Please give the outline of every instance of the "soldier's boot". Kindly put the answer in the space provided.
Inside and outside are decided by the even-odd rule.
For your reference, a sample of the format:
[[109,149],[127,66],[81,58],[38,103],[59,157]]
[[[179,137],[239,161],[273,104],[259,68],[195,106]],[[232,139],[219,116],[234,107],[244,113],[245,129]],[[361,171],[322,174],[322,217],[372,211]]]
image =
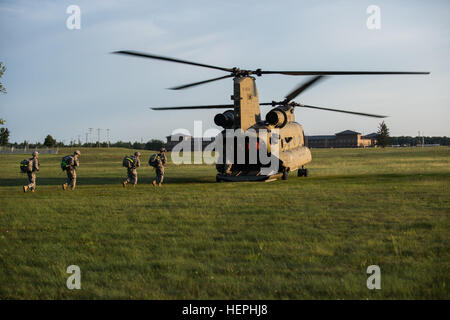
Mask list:
[[65,184],[62,184],[62,189],[65,190],[67,189],[67,183],[63,183]]
[[28,186],[23,186],[23,191],[26,192],[27,192],[28,188]]
[[31,189],[31,192],[34,193],[35,191],[35,189]]
[[162,185],[162,183],[159,183],[158,186],[161,187]]
[[127,184],[127,181],[124,181],[123,183],[123,187],[126,188]]
[[156,186],[156,182],[157,181],[153,180],[152,184],[155,188]]

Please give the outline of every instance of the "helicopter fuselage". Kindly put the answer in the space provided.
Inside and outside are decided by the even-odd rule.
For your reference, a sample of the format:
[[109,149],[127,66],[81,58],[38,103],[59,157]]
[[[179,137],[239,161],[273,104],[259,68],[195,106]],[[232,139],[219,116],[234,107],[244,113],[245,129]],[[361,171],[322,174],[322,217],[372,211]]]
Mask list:
[[[295,121],[294,108],[287,106],[279,106],[268,112],[265,120],[261,119],[260,107],[255,80],[252,76],[234,77],[234,93],[231,98],[234,102],[234,109],[216,115],[215,120],[216,124],[225,128],[216,138],[216,142],[220,141],[222,148],[216,151],[223,154],[218,158],[223,160],[217,163],[216,167],[218,171],[217,181],[242,181],[265,180],[281,176],[285,177],[291,171],[301,168],[312,160],[310,149],[305,146],[304,133],[301,125]],[[279,161],[275,170],[268,170],[269,165],[262,163],[258,153],[256,161],[250,162],[250,152],[258,152],[264,147],[264,152],[275,161]],[[227,129],[233,132],[239,131],[245,136],[244,140],[240,140],[233,134],[226,133]],[[243,154],[244,160],[239,162],[239,151]]]

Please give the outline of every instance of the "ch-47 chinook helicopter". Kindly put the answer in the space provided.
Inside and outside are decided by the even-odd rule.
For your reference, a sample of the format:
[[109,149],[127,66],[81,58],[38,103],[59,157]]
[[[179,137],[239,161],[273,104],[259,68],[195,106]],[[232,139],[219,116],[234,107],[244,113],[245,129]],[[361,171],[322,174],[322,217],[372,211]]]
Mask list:
[[[346,113],[363,116],[382,118],[386,116],[306,105],[293,101],[297,96],[329,75],[376,75],[399,74],[429,74],[429,72],[366,71],[279,71],[247,70],[236,68],[226,68],[140,52],[132,51],[116,51],[114,53],[179,63],[214,69],[230,73],[224,76],[170,88],[174,90],[184,89],[227,78],[233,78],[234,84],[234,91],[232,96],[233,104],[193,106],[163,107],[151,108],[156,110],[224,109],[232,108],[216,115],[214,119],[215,124],[225,129],[216,138],[216,144],[220,138],[222,147],[215,151],[223,154],[216,166],[218,173],[216,177],[216,181],[270,181],[280,177],[286,180],[290,171],[298,170],[298,177],[307,176],[309,172],[303,167],[312,160],[310,149],[305,144],[304,133],[301,125],[295,121],[294,111],[295,107],[307,108]],[[279,74],[297,76],[314,76],[306,82],[301,84],[281,101],[275,101],[264,103],[259,103],[254,76],[260,76],[266,74]],[[277,165],[275,170],[260,161],[259,155],[256,162],[248,162],[251,148],[260,148],[263,144],[268,155],[272,157],[271,151],[276,143],[278,150],[276,157]],[[235,136],[229,137],[226,133],[227,129],[238,130],[242,132],[249,132],[249,136],[255,136],[253,140],[246,138],[243,143],[239,144]],[[266,114],[265,120],[261,118],[260,105],[275,107]],[[245,156],[242,162],[237,161],[237,154],[242,150]],[[233,139],[231,150],[226,147],[226,138]],[[228,151],[234,154],[224,156]]]

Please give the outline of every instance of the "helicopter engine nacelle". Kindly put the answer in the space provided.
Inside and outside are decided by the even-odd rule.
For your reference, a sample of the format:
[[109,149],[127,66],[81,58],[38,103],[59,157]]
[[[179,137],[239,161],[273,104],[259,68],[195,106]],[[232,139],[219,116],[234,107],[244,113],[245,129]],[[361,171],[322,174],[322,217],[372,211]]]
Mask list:
[[226,110],[225,112],[217,114],[214,118],[214,121],[217,126],[220,126],[226,129],[230,129],[233,127],[234,121],[234,111],[232,110]]
[[274,126],[278,128],[280,128],[286,125],[287,121],[287,116],[284,110],[276,108],[267,113],[266,118],[267,123]]
[[277,128],[281,128],[285,126],[287,123],[296,121],[295,120],[293,110],[295,108],[291,107],[286,107],[283,106],[272,109],[270,112],[268,112],[266,116],[266,120],[267,124],[271,125]]

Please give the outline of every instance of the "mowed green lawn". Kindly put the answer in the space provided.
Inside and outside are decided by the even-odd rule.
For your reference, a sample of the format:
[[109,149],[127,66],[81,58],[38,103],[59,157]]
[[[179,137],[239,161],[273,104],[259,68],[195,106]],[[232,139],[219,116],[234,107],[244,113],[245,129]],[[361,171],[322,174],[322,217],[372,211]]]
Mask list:
[[[123,156],[133,151],[124,149],[82,149],[77,190],[73,192],[60,189],[66,175],[59,168],[60,158],[70,150],[63,150],[57,155],[41,155],[37,192],[24,194],[21,189],[27,177],[19,173],[19,163],[25,155],[0,155],[0,299],[300,299],[449,299],[450,273],[450,147],[429,148],[345,149],[314,150],[308,178],[298,178],[292,172],[288,180],[265,183],[215,183],[215,166],[197,165],[167,165],[165,185],[155,190],[151,184],[155,172],[146,164],[151,152],[143,152],[143,167],[139,169],[139,185],[134,189],[121,187],[126,170],[120,165]],[[369,290],[366,285],[367,277],[366,270],[369,265],[378,265],[381,269],[381,290]],[[81,290],[69,290],[66,286],[68,265],[78,265],[81,269]]]

